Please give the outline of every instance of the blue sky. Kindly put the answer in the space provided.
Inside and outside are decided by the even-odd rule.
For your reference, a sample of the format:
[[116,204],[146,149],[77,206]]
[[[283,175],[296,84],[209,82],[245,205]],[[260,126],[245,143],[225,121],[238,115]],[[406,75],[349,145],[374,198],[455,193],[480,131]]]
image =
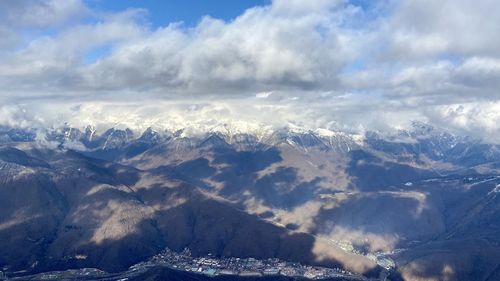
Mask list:
[[199,22],[200,18],[206,15],[225,20],[230,20],[236,17],[250,7],[269,4],[271,0],[140,0],[86,0],[87,5],[93,8],[108,11],[118,12],[130,8],[144,8],[148,10],[149,14],[149,20],[154,27],[163,26],[167,25],[172,22],[182,22],[187,26],[194,26]]

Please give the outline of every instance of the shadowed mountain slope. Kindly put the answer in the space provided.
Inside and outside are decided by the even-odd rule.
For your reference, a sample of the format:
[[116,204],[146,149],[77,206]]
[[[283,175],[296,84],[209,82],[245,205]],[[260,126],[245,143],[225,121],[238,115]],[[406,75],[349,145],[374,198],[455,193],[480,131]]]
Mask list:
[[500,182],[498,146],[479,142],[470,138],[460,137],[415,123],[415,129],[390,137],[369,133],[361,140],[348,134],[318,135],[312,132],[280,131],[267,135],[209,133],[203,136],[187,136],[180,132],[172,133],[149,129],[140,134],[127,130],[111,129],[100,135],[90,127],[83,131],[69,128],[49,133],[44,142],[36,141],[33,131],[3,130],[0,149],[0,264],[10,271],[19,270],[40,271],[69,268],[95,267],[115,272],[120,271],[157,253],[166,247],[176,250],[188,248],[196,255],[207,255],[266,258],[278,257],[284,260],[338,266],[377,277],[381,270],[369,256],[382,253],[395,261],[397,270],[407,280],[494,280],[498,276],[500,213],[498,198]]

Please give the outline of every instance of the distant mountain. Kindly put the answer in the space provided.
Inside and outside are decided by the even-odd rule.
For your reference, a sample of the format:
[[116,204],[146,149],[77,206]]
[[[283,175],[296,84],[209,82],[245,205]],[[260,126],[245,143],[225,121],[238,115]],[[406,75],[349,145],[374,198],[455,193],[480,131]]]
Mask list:
[[[374,278],[388,273],[390,279],[461,280],[496,280],[499,274],[500,230],[499,188],[500,184],[500,147],[470,137],[458,136],[422,123],[414,123],[412,128],[389,135],[373,132],[360,135],[322,130],[308,131],[289,129],[251,133],[209,132],[193,136],[182,130],[174,132],[149,128],[143,132],[114,128],[101,132],[90,126],[81,130],[69,127],[47,130],[0,128],[0,267],[9,272],[20,270],[35,272],[70,268],[93,267],[116,272],[156,254],[166,247],[177,250],[187,247],[196,255],[214,254],[220,256],[278,258],[313,264],[336,265]],[[397,264],[394,270],[384,270],[377,254],[391,259]]]
[[500,145],[484,143],[481,140],[466,136],[459,136],[423,123],[414,122],[410,128],[390,135],[369,131],[363,135],[359,135],[325,130],[307,131],[286,128],[274,131],[267,131],[256,134],[248,133],[210,132],[203,134],[188,135],[181,131],[173,132],[149,128],[142,132],[134,132],[129,129],[123,129],[111,128],[99,134],[93,126],[87,126],[83,131],[69,126],[50,130],[21,129],[4,127],[0,128],[0,143],[33,141],[43,139],[57,143],[69,149],[84,150],[96,157],[114,161],[135,156],[154,146],[170,142],[174,145],[183,139],[189,139],[189,143],[196,145],[219,147],[229,146],[234,149],[243,151],[262,150],[278,146],[288,146],[304,151],[311,149],[334,152],[341,154],[345,154],[358,149],[367,150],[386,154],[387,157],[394,158],[398,161],[410,161],[420,163],[435,161],[449,163],[461,166],[473,166],[498,161],[500,154]]

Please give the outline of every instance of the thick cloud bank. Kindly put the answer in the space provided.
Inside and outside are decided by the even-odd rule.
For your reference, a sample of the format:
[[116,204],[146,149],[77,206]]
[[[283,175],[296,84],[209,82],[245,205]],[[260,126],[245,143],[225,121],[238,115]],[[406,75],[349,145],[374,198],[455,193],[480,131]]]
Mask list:
[[153,125],[171,127],[198,126],[211,128],[223,124],[236,124],[240,128],[259,128],[263,126],[293,126],[355,131],[374,130],[389,130],[406,126],[412,120],[424,121],[461,133],[481,137],[490,142],[500,142],[500,36],[500,12],[494,0],[395,1],[275,0],[269,5],[251,8],[232,20],[220,20],[206,15],[195,27],[173,22],[167,26],[153,27],[148,21],[148,9],[131,9],[115,12],[95,10],[79,0],[23,0],[0,2],[0,101],[0,121],[5,124],[19,126],[56,126],[67,122],[80,127],[87,123],[101,125],[123,125],[141,128]]

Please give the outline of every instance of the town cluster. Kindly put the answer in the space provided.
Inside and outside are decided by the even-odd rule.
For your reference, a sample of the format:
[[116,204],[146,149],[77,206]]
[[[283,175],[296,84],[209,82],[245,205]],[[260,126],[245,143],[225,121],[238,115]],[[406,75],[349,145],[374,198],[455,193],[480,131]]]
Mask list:
[[144,262],[135,265],[130,268],[131,271],[141,271],[148,267],[152,267],[161,265],[170,267],[174,269],[211,276],[222,275],[256,276],[277,275],[282,275],[292,277],[303,277],[311,279],[319,279],[336,278],[340,277],[352,279],[363,279],[362,276],[356,275],[351,272],[338,268],[329,268],[304,265],[299,263],[283,261],[275,258],[262,260],[253,258],[238,258],[234,257],[228,258],[217,258],[211,255],[203,257],[193,257],[188,249],[184,249],[180,254],[167,248],[159,254]]

